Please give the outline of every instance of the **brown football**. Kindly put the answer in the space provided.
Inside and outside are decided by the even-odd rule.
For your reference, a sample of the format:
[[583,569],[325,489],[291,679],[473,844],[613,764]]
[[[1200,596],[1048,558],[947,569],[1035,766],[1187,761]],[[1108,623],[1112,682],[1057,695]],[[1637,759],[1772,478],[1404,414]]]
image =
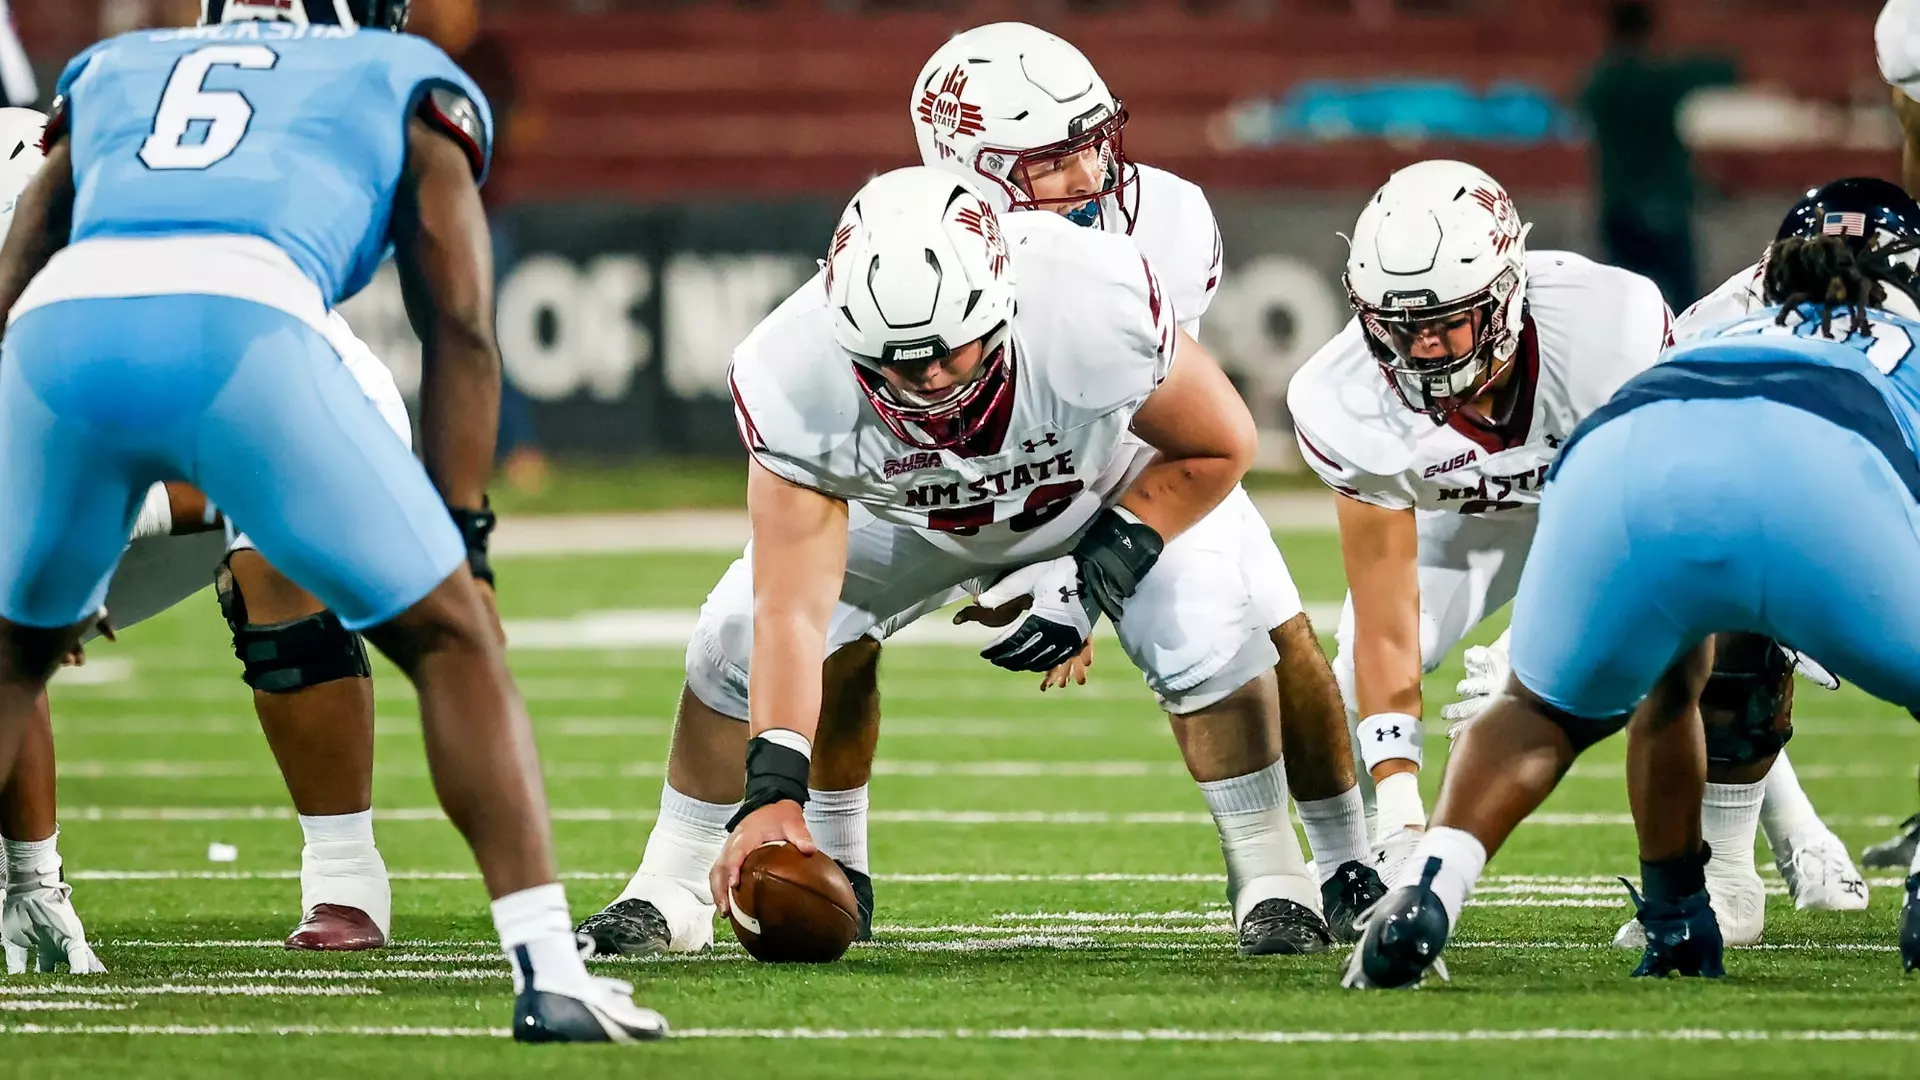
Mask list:
[[858,928],[857,901],[845,874],[831,858],[823,853],[803,855],[786,843],[771,843],[748,854],[742,865],[740,881],[731,898],[730,920],[739,942],[759,961],[777,963],[825,963],[839,959],[854,941]]

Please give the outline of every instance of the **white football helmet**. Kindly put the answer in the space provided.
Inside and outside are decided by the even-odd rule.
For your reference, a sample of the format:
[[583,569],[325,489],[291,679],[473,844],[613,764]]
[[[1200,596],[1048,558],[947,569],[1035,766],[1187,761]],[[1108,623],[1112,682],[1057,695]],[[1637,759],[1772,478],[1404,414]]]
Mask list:
[[41,144],[48,117],[44,114],[27,108],[0,108],[0,238],[4,237],[10,226],[19,196],[38,173],[45,159]]
[[[941,449],[962,443],[985,425],[999,399],[1011,391],[1007,355],[1015,298],[1010,253],[995,212],[974,186],[946,171],[910,166],[873,178],[848,204],[833,235],[823,275],[836,341],[853,356],[855,372],[878,414],[901,439],[924,449]],[[973,380],[932,402],[903,397],[879,374],[885,366],[937,360],[974,341],[984,341],[985,358]]]
[[[1137,189],[1137,175],[1123,153],[1122,134],[1128,115],[1084,55],[1065,40],[1025,23],[1003,22],[976,27],[953,37],[926,62],[913,88],[910,113],[923,164],[950,169],[973,180],[1001,210],[1039,208],[1059,210],[1076,223],[1131,231],[1128,188]],[[1020,182],[1025,169],[1091,148],[1102,156],[1104,183],[1099,190],[1069,198],[1037,199]]]
[[[1363,209],[1351,238],[1345,284],[1368,345],[1392,388],[1409,408],[1441,420],[1479,395],[1503,372],[1515,354],[1522,333],[1527,275],[1525,239],[1532,226],[1523,223],[1507,191],[1482,170],[1461,162],[1434,159],[1395,172]],[[1465,313],[1474,320],[1474,343],[1464,353],[1415,358],[1415,342]]]

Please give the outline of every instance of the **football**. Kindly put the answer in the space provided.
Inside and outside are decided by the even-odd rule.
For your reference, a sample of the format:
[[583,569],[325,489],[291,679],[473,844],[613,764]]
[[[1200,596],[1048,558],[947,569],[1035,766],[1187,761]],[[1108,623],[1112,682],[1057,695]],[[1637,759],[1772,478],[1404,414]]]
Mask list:
[[858,927],[857,903],[851,885],[839,866],[824,852],[806,856],[782,841],[753,850],[742,863],[740,880],[731,897],[730,918],[736,936],[748,953],[760,961],[774,963],[827,963],[842,957],[855,938]]

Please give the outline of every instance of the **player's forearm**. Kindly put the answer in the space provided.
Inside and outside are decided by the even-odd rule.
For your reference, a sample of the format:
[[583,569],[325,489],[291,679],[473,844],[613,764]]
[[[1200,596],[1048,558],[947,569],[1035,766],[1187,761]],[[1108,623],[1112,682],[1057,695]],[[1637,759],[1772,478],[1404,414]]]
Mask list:
[[421,395],[422,455],[427,471],[448,507],[476,510],[483,505],[493,467],[502,386],[500,360],[489,333],[466,328],[444,329],[428,347],[431,353],[425,360]]
[[1356,705],[1362,717],[1386,713],[1400,713],[1418,718],[1422,715],[1423,705],[1421,680],[1422,668],[1418,644],[1393,641],[1356,632],[1354,654]]
[[1245,475],[1251,463],[1251,451],[1241,455],[1157,460],[1139,475],[1120,500],[1120,504],[1157,532],[1165,540],[1170,541],[1195,524],[1224,500]]
[[757,736],[777,728],[795,732],[812,742],[816,731],[822,696],[822,670],[826,647],[826,622],[793,612],[755,612],[754,637],[750,666],[750,735]]

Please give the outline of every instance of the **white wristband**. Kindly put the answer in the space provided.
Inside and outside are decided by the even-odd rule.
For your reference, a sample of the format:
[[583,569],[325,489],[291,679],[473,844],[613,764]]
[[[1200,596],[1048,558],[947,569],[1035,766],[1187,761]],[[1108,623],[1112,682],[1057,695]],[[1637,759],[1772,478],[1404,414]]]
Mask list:
[[1390,760],[1409,760],[1417,767],[1422,764],[1421,745],[1421,722],[1419,718],[1406,713],[1376,713],[1362,720],[1355,731],[1364,766],[1370,771],[1381,763]]
[[756,737],[764,739],[770,743],[792,750],[811,761],[811,740],[797,731],[783,728],[773,728],[759,733]]

